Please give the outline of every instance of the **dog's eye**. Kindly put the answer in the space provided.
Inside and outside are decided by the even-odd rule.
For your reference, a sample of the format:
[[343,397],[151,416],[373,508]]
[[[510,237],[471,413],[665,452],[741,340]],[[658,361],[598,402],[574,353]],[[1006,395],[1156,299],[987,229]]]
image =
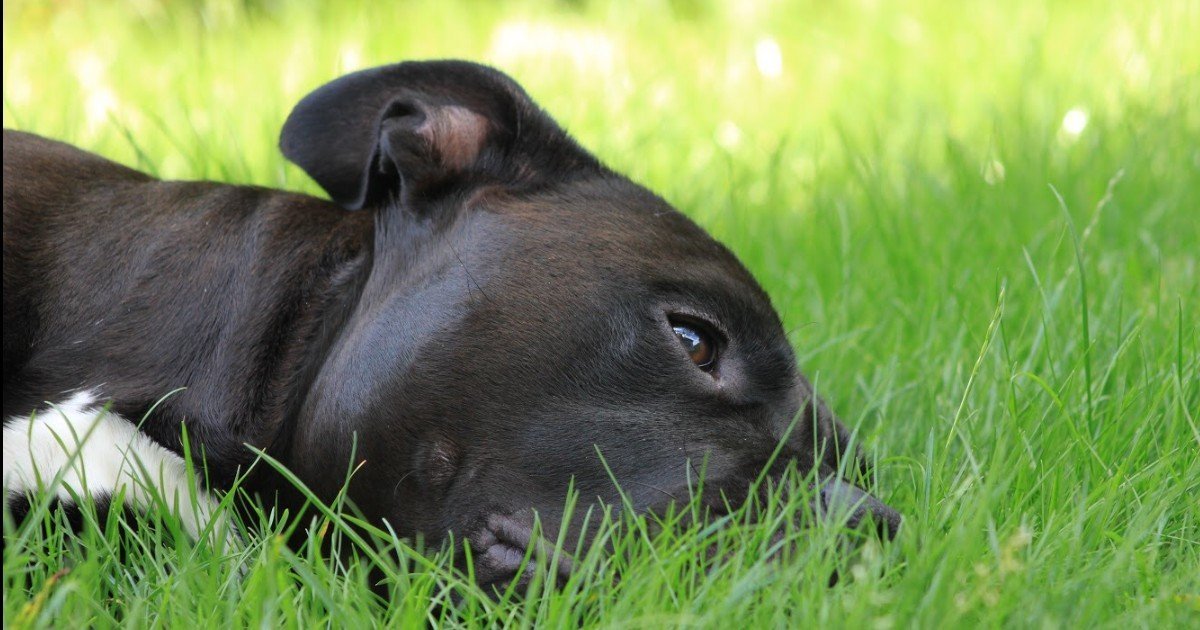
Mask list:
[[703,331],[700,327],[687,323],[673,321],[671,323],[674,333],[693,363],[706,372],[711,371],[715,365],[716,359],[716,345],[710,335]]

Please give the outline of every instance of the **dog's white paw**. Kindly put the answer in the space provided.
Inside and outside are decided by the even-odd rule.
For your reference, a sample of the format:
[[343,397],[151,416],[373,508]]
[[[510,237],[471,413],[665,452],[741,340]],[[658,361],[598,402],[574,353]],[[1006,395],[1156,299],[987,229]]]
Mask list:
[[102,405],[96,392],[82,391],[59,403],[27,416],[6,419],[3,430],[3,481],[7,502],[35,491],[51,492],[64,505],[74,505],[78,497],[89,496],[105,504],[112,497],[123,491],[125,507],[144,510],[164,507],[176,515],[187,533],[196,540],[206,531],[213,534],[212,541],[230,545],[237,541],[230,522],[217,508],[219,504],[213,496],[190,479],[185,461],[138,430],[134,424]]

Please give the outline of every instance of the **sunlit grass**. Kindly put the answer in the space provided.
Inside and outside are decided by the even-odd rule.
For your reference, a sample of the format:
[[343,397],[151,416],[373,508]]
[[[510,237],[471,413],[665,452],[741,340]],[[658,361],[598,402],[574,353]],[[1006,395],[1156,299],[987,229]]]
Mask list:
[[[769,536],[756,526],[665,533],[652,541],[634,522],[614,534],[620,554],[590,557],[566,589],[496,603],[473,593],[442,556],[381,535],[368,541],[391,566],[384,598],[372,593],[369,567],[328,560],[317,545],[290,550],[278,535],[299,524],[264,514],[265,533],[233,557],[139,533],[123,558],[108,551],[122,532],[101,526],[77,538],[41,522],[4,534],[5,623],[215,625],[421,623],[556,625],[811,625],[884,628],[918,625],[1184,626],[1200,617],[1200,106],[1200,8],[1186,0],[1142,3],[738,2],[587,3],[143,2],[5,3],[4,125],[61,139],[164,177],[214,179],[320,192],[275,149],[278,130],[291,105],[310,89],[346,71],[407,58],[462,57],[495,63],[514,76],[582,142],[615,168],[650,186],[728,243],[762,281],[782,314],[805,371],[877,458],[880,493],[908,519],[897,542],[843,555],[832,531],[797,532],[787,558],[767,563]],[[713,541],[731,551],[712,565],[702,557]],[[317,524],[311,536],[334,536],[339,528]],[[834,569],[844,577],[836,588],[825,586]]]

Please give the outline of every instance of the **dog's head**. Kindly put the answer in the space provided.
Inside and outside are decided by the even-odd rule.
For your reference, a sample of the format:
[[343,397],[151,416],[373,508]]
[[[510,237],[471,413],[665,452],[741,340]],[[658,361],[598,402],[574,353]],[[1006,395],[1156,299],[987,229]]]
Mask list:
[[351,483],[351,497],[368,516],[387,519],[397,531],[438,538],[450,531],[475,543],[481,580],[511,579],[528,539],[535,509],[546,531],[556,531],[569,484],[588,502],[595,498],[619,507],[618,485],[635,508],[653,511],[687,499],[702,470],[705,503],[717,512],[740,502],[765,466],[775,474],[792,465],[820,480],[818,508],[841,503],[890,532],[898,528],[899,515],[836,475],[855,454],[847,434],[796,369],[793,352],[766,294],[730,252],[654,194],[607,169],[572,141],[509,77],[480,65],[450,61],[406,63],[360,72],[324,85],[299,103],[284,127],[281,148],[346,208],[375,213],[372,265],[355,308],[309,392],[288,460],[306,479],[330,495],[342,481],[352,443],[362,464]]

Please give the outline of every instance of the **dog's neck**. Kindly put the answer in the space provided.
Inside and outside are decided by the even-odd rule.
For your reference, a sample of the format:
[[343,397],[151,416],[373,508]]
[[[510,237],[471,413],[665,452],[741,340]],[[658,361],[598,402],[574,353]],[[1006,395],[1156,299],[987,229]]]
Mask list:
[[[245,434],[247,443],[279,454],[286,453],[292,428],[311,386],[328,354],[360,300],[370,276],[373,260],[372,233],[364,227],[370,223],[361,215],[348,216],[324,245],[320,262],[299,273],[307,281],[294,297],[296,312],[291,326],[284,329],[279,353],[272,358],[272,375],[257,394],[259,403],[256,423]],[[333,212],[346,212],[339,208],[329,208]]]

